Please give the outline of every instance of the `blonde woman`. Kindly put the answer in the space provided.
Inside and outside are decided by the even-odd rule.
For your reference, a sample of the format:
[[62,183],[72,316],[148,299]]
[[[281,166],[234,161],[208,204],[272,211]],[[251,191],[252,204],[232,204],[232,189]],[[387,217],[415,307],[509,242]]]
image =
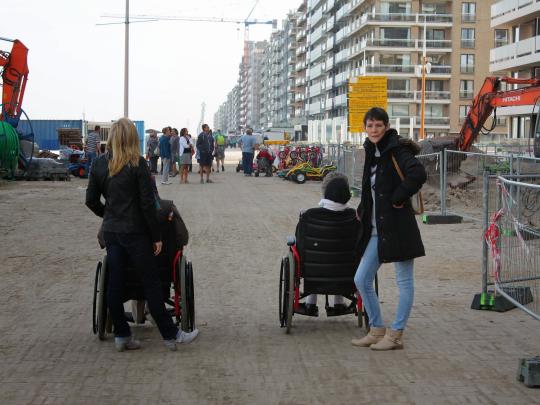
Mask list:
[[[188,333],[178,330],[166,310],[155,256],[159,255],[162,248],[162,242],[158,222],[156,202],[148,166],[140,153],[139,140],[135,126],[129,119],[123,118],[112,124],[107,145],[107,152],[94,161],[86,193],[86,205],[98,216],[103,217],[103,228],[106,247],[109,273],[107,301],[115,332],[115,346],[118,351],[139,349],[141,345],[131,334],[130,328],[125,318],[122,293],[125,285],[126,269],[129,262],[134,265],[143,283],[145,295],[151,314],[157,325],[168,349],[176,351],[176,343],[189,343],[197,336],[198,330]],[[105,204],[101,204],[101,196],[105,197]]]

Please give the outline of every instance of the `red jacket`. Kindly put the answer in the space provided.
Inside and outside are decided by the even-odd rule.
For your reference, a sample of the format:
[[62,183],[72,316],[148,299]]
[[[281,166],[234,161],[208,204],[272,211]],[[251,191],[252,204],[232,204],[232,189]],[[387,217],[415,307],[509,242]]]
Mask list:
[[263,151],[259,151],[259,152],[256,159],[258,160],[264,158],[265,158],[271,163],[273,163],[274,159],[274,157],[266,150],[261,150]]

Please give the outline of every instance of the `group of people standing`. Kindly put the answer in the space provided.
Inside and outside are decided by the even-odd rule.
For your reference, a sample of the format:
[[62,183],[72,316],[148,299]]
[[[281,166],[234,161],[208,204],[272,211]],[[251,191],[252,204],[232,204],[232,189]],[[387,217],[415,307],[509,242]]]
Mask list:
[[200,183],[212,183],[210,175],[214,158],[216,159],[216,166],[217,172],[225,170],[224,166],[226,139],[218,129],[214,135],[208,125],[203,123],[202,131],[198,136],[195,144],[187,128],[182,128],[179,133],[176,128],[166,127],[162,129],[162,136],[158,138],[156,131],[151,132],[146,145],[146,158],[150,165],[150,172],[158,175],[158,161],[161,157],[161,185],[170,185],[169,176],[175,177],[180,172],[180,184],[188,183],[188,173],[192,171],[192,160],[194,155],[199,165]]

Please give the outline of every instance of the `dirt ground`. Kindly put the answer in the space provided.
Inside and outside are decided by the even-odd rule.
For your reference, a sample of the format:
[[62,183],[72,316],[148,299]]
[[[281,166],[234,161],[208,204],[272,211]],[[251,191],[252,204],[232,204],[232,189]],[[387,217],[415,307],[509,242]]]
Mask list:
[[[287,336],[278,323],[278,287],[280,258],[286,251],[286,236],[293,233],[299,211],[316,205],[320,197],[320,183],[295,184],[275,178],[247,178],[235,172],[233,163],[239,154],[230,154],[226,172],[214,174],[215,184],[199,184],[195,173],[190,178],[191,184],[179,185],[177,176],[171,186],[159,186],[162,197],[174,199],[192,235],[187,254],[194,264],[197,323],[201,333],[197,340],[173,353],[166,351],[155,328],[149,325],[134,327],[132,332],[143,341],[142,351],[116,353],[111,339],[102,343],[91,332],[91,302],[96,263],[103,255],[95,238],[100,221],[84,205],[86,180],[74,179],[70,182],[0,182],[0,337],[0,402],[4,404],[142,404],[154,403],[208,404],[326,404],[330,403],[415,404],[511,404],[540,403],[540,392],[515,381],[519,358],[540,355],[540,323],[516,309],[502,314],[469,310],[473,295],[481,289],[481,232],[478,224],[467,222],[456,225],[420,225],[428,256],[416,261],[416,300],[405,336],[405,350],[379,353],[350,346],[350,338],[364,335],[352,316],[327,319],[321,307],[321,318],[294,317],[292,334]],[[390,321],[396,306],[396,289],[392,266],[384,266],[380,272],[380,291],[385,320]]]

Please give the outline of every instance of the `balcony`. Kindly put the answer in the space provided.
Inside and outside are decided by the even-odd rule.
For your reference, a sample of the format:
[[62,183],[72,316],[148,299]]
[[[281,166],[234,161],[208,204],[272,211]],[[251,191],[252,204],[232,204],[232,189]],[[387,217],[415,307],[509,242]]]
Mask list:
[[328,37],[326,43],[326,49],[329,50],[333,48],[335,44],[335,38],[332,34],[332,36]]
[[350,25],[350,33],[353,34],[363,28],[370,25],[381,26],[406,26],[410,27],[415,26],[423,26],[425,21],[426,26],[431,27],[452,27],[453,17],[451,14],[416,14],[394,13],[385,14],[377,13],[368,13],[370,14],[365,14]]
[[[391,102],[407,101],[409,102],[420,103],[422,98],[422,91],[420,90],[410,91],[412,90],[388,90],[387,93],[388,98],[393,100]],[[449,91],[425,91],[425,99],[427,103],[445,104],[449,104],[451,100],[451,95]]]
[[309,93],[310,97],[314,97],[320,95],[322,90],[321,82],[317,83],[317,84],[310,86],[309,91]]
[[349,13],[351,7],[350,3],[345,3],[341,8],[337,10],[336,15],[336,23]]
[[325,88],[327,91],[332,89],[334,86],[334,77],[329,77],[328,79],[327,77],[325,84]]
[[[414,50],[422,51],[423,47],[424,41],[419,39],[392,39],[371,38],[361,41],[358,50],[359,52],[367,48],[400,48],[407,51]],[[452,40],[426,40],[426,48],[438,52],[452,52]]]
[[353,12],[361,5],[366,1],[364,0],[352,0],[350,4],[350,10],[348,10],[352,13]]
[[316,47],[310,52],[309,58],[311,62],[315,62],[316,61],[323,56],[323,50],[321,45],[320,45]]
[[319,114],[321,111],[321,105],[320,101],[316,101],[318,102],[312,103],[307,105],[307,110],[311,115],[315,114]]
[[346,84],[349,78],[350,71],[346,71],[336,75],[334,79],[334,83],[335,87],[337,87],[341,85]]
[[315,26],[319,21],[321,21],[323,14],[322,8],[319,8],[311,17],[309,21],[309,25],[311,26]]
[[472,23],[476,22],[476,14],[474,13],[462,13],[461,15],[461,19],[462,23]]
[[345,26],[336,33],[335,38],[335,43],[338,44],[343,40],[347,38],[349,34],[350,30],[349,26]]
[[325,32],[329,32],[330,31],[334,28],[335,24],[335,18],[336,17],[332,16],[330,17],[329,17],[326,23],[325,28]]
[[325,64],[325,69],[327,72],[333,68],[334,66],[334,56],[333,54],[328,58],[326,59]]
[[298,56],[303,54],[306,53],[307,48],[305,47],[307,46],[303,45],[296,48],[296,55]]
[[[450,118],[448,117],[432,117],[426,116],[424,122],[426,127],[445,127],[443,128],[449,127],[450,123]],[[415,117],[415,127],[420,127],[420,123],[421,121],[420,117]]]
[[304,29],[300,29],[302,30],[298,30],[296,37],[297,42],[298,41],[302,41],[301,40],[306,37],[306,30]]
[[504,46],[492,49],[490,52],[490,71],[509,70],[519,67],[521,69],[537,65],[540,61],[540,36],[536,36]]
[[512,23],[512,25],[516,25],[520,23],[534,18],[539,11],[540,13],[540,0],[503,0],[491,5],[491,27],[493,28],[503,24]]
[[325,100],[325,110],[330,110],[332,109],[334,105],[334,101],[333,98],[329,98]]
[[336,65],[347,60],[350,54],[350,50],[349,48],[345,48],[336,54],[335,57],[334,61]]
[[323,72],[323,66],[322,62],[311,67],[309,73],[309,79],[312,80],[320,76]]
[[322,38],[323,30],[322,26],[320,26],[312,32],[310,38],[309,37],[309,42],[311,45],[315,44],[318,40]]
[[342,94],[335,97],[334,98],[334,106],[337,107],[347,105],[347,96],[346,94]]
[[476,48],[475,47],[475,39],[461,39],[461,48],[468,49]]

